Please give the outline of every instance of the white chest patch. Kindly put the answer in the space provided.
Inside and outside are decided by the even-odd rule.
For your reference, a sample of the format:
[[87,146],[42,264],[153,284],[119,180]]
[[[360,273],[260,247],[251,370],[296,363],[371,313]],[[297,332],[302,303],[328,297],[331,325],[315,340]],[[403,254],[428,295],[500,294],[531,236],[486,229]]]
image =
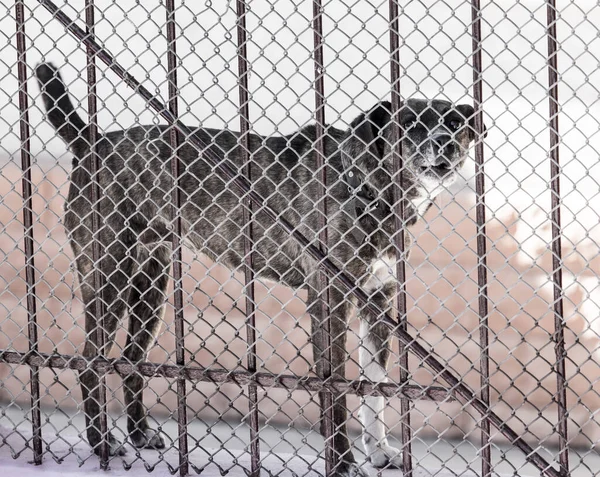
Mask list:
[[422,216],[425,212],[432,200],[426,192],[422,190],[422,194],[415,198],[411,200],[412,204],[415,208],[419,216]]
[[370,292],[377,289],[390,282],[396,280],[396,261],[389,257],[382,257],[384,258],[379,258],[372,261],[368,269],[369,274],[363,285],[365,291]]
[[419,189],[419,195],[411,201],[417,212],[421,217],[425,212],[429,204],[435,199],[435,197],[445,190],[445,186],[437,180],[425,177],[421,177],[420,180],[421,187]]

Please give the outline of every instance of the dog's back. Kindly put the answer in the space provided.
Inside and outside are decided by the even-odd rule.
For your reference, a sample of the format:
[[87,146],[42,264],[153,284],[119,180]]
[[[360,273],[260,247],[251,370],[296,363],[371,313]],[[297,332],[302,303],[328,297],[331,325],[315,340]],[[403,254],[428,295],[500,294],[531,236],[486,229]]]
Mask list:
[[[98,208],[106,226],[111,229],[110,236],[120,235],[120,241],[162,242],[169,239],[171,216],[170,198],[173,182],[170,172],[170,160],[173,154],[169,137],[169,127],[153,125],[136,127],[99,135],[96,150],[102,162],[98,178],[103,195]],[[183,167],[179,180],[182,202],[182,227],[185,240],[196,249],[232,268],[238,268],[243,260],[243,209],[247,201],[241,200],[230,184],[218,175],[193,146],[184,141],[177,154]],[[316,164],[314,156],[315,127],[310,125],[289,136],[265,138],[249,134],[249,146],[254,187],[271,208],[282,214],[308,236],[315,236],[318,232],[315,199],[317,195]],[[50,65],[44,64],[35,68],[49,120],[75,156],[73,166],[65,224],[76,247],[86,247],[90,240],[91,217],[89,213],[91,206],[90,148],[87,126],[75,110],[58,71]],[[301,263],[295,260],[303,253],[265,214],[257,209],[254,219],[254,235],[256,239],[256,268],[263,277],[285,282],[292,287],[301,287],[304,280]],[[214,129],[198,129],[194,132],[218,156],[234,163],[241,171],[243,166],[239,133]],[[339,182],[341,165],[338,148],[343,132],[330,127],[325,143],[332,167],[330,183]],[[330,210],[338,208],[339,201],[331,201]]]

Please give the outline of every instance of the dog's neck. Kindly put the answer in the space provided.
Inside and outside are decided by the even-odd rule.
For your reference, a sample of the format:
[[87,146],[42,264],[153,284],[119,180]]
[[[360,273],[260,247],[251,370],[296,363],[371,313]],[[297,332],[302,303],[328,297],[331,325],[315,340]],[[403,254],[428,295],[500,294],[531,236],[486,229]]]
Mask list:
[[[342,171],[342,179],[347,188],[350,198],[345,202],[343,209],[353,220],[351,232],[356,241],[360,244],[364,243],[369,234],[359,222],[361,218],[370,215],[380,223],[390,218],[392,211],[387,203],[380,198],[379,192],[370,185],[362,172],[356,167],[352,165]],[[427,210],[433,202],[435,195],[431,193],[424,184],[419,187],[411,187],[404,197],[404,220],[406,226],[412,226]]]
[[346,203],[343,208],[354,221],[354,225],[350,230],[358,244],[362,244],[368,236],[358,222],[360,216],[367,212],[377,216],[377,218],[382,219],[384,214],[376,193],[373,192],[364,179],[363,175],[356,167],[351,167],[345,170],[342,177],[345,184],[347,184],[348,190],[351,197]]

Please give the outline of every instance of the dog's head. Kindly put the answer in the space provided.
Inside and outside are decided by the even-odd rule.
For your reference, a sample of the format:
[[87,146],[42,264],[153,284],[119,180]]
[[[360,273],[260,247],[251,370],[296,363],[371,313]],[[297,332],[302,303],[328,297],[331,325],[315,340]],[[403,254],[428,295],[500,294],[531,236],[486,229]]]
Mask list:
[[[473,107],[466,104],[454,106],[450,102],[442,100],[432,100],[411,99],[402,104],[399,117],[404,132],[402,144],[403,170],[403,187],[405,196],[415,204],[430,201],[458,178],[458,171],[466,160],[470,143],[476,138],[474,111]],[[346,170],[357,170],[364,184],[375,191],[391,205],[392,192],[391,183],[393,171],[393,157],[392,152],[394,133],[394,127],[391,117],[391,106],[389,102],[382,102],[353,121],[341,148],[343,165]]]

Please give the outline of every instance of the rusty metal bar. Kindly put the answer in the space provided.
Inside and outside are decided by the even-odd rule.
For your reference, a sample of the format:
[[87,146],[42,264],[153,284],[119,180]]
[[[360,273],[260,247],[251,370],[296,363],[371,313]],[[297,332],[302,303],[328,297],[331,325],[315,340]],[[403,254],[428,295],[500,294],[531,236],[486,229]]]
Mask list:
[[[94,308],[97,338],[99,346],[98,358],[103,359],[106,345],[105,322],[105,305],[103,299],[103,287],[104,281],[99,263],[102,259],[103,253],[101,244],[97,237],[100,227],[99,201],[101,196],[99,180],[100,160],[97,151],[98,128],[97,123],[96,71],[95,52],[90,46],[86,46],[88,95],[88,106],[89,126],[88,131],[90,146],[90,167],[92,214],[92,259],[94,263],[93,277],[94,297]],[[100,450],[100,467],[104,470],[108,470],[109,454],[108,431],[106,400],[106,384],[105,377],[102,373],[99,377],[99,397],[98,402],[100,410],[99,416],[101,437]],[[94,12],[94,0],[85,0],[86,35],[93,40],[95,23]]]
[[550,162],[552,239],[552,253],[554,313],[555,330],[554,334],[556,361],[557,390],[555,399],[558,407],[559,463],[563,477],[569,475],[568,440],[568,417],[566,387],[566,356],[564,336],[563,302],[562,271],[560,187],[560,170],[559,153],[560,143],[558,117],[559,113],[557,52],[556,5],[555,0],[547,0],[547,7],[548,75],[548,82],[550,148],[549,152]]
[[[396,253],[396,263],[398,326],[407,333],[407,316],[406,295],[405,258],[404,241],[405,237],[404,210],[404,197],[402,185],[402,171],[403,167],[402,146],[403,133],[400,112],[402,107],[400,83],[400,45],[399,22],[399,8],[397,0],[389,0],[390,48],[391,59],[390,64],[392,117],[394,122],[393,147],[394,182],[394,208],[396,228],[397,232],[394,238]],[[412,473],[412,439],[410,401],[404,396],[401,400],[401,434],[403,475],[410,477]],[[408,351],[405,345],[401,343],[399,347],[400,357],[400,384],[406,383],[409,375],[408,366]]]
[[[238,63],[238,85],[239,103],[241,156],[244,167],[244,173],[249,182],[252,183],[252,171],[249,147],[249,106],[246,14],[246,0],[237,0],[237,29],[238,49],[237,53]],[[245,225],[244,238],[244,248],[245,264],[244,269],[246,298],[245,303],[247,342],[248,342],[247,369],[252,374],[257,372],[257,363],[255,305],[255,286],[253,244],[252,203],[248,202],[243,211],[243,220]],[[250,477],[258,477],[260,473],[259,417],[257,385],[250,383],[248,387],[251,466]]]
[[[17,54],[17,70],[19,86],[18,95],[19,101],[21,153],[23,210],[25,269],[27,292],[26,304],[28,315],[28,330],[29,354],[38,354],[37,315],[37,303],[35,281],[33,218],[31,167],[29,112],[27,82],[26,46],[24,1],[16,0],[15,8]],[[40,399],[39,370],[37,366],[31,366],[30,371],[30,382],[32,417],[33,455],[35,464],[39,466],[42,462],[42,445]]]
[[[474,116],[476,139],[475,145],[476,189],[476,201],[477,245],[478,267],[477,265],[479,291],[478,295],[480,355],[480,398],[489,408],[490,402],[490,393],[489,378],[490,374],[489,359],[488,297],[487,290],[488,277],[487,272],[487,260],[485,194],[484,152],[482,139],[484,130],[482,105],[483,99],[482,60],[481,13],[480,0],[472,0],[472,40],[473,62],[473,76]],[[489,477],[492,470],[490,436],[490,420],[483,414],[479,424],[481,431],[482,477]]]
[[[319,217],[319,239],[321,252],[326,256],[328,245],[326,188],[327,190],[327,169],[325,157],[325,119],[324,86],[323,26],[322,19],[323,8],[321,0],[313,0],[313,19],[312,23],[313,33],[314,61],[315,120],[315,140],[316,164],[318,179],[317,194]],[[318,279],[322,321],[320,325],[324,336],[324,356],[321,360],[323,368],[323,379],[327,381],[332,378],[332,338],[331,333],[329,280],[325,272],[319,271]],[[324,421],[325,459],[325,476],[332,476],[335,472],[334,435],[335,431],[334,414],[334,395],[325,391],[322,395],[321,410],[321,417]]]
[[300,377],[293,375],[284,375],[260,372],[254,373],[246,371],[232,371],[191,366],[168,365],[148,362],[132,363],[123,359],[112,359],[104,361],[96,361],[71,355],[48,354],[42,353],[33,354],[4,350],[0,350],[0,361],[9,364],[33,366],[57,369],[85,370],[89,368],[101,370],[107,374],[118,374],[122,377],[135,374],[151,377],[177,378],[182,377],[191,382],[208,382],[236,384],[242,386],[255,385],[265,389],[274,388],[312,392],[317,392],[324,389],[332,389],[336,392],[356,395],[383,396],[391,398],[403,395],[413,400],[419,400],[441,402],[451,402],[456,400],[452,391],[438,386],[424,386],[390,383],[370,383],[364,380],[349,381],[344,379],[333,379],[325,383],[319,377]]
[[[176,356],[176,365],[185,366],[185,345],[184,333],[185,325],[183,309],[182,270],[181,219],[180,211],[181,201],[179,185],[180,171],[179,148],[180,141],[178,129],[171,127],[169,133],[172,153],[171,160],[172,189],[171,202],[171,215],[173,219],[172,247],[174,292],[174,309]],[[178,117],[178,98],[175,13],[174,0],[166,0],[166,23],[167,47],[169,112],[176,118]],[[181,477],[189,475],[189,463],[186,391],[186,379],[178,376],[177,380],[178,424],[178,433],[179,473]]]
[[406,331],[398,327],[396,321],[369,299],[369,295],[341,270],[288,221],[266,205],[266,201],[255,191],[245,177],[239,174],[235,166],[226,158],[220,158],[209,149],[205,143],[166,109],[164,105],[145,88],[130,74],[116,62],[115,58],[93,40],[89,39],[79,27],[50,0],[38,0],[64,27],[83,43],[95,50],[97,57],[107,64],[111,70],[138,94],[146,100],[148,105],[162,116],[170,125],[174,125],[185,137],[187,142],[202,152],[204,159],[225,177],[243,194],[264,212],[268,218],[275,221],[282,229],[296,240],[330,277],[334,277],[369,312],[381,317],[380,322],[388,326],[395,336],[440,377],[450,385],[454,393],[462,398],[465,403],[471,405],[482,415],[488,415],[491,422],[510,442],[524,453],[527,460],[549,477],[562,477],[561,473],[555,469],[537,452],[496,414],[467,386],[448,369],[447,365],[442,364],[432,352],[421,345]]

